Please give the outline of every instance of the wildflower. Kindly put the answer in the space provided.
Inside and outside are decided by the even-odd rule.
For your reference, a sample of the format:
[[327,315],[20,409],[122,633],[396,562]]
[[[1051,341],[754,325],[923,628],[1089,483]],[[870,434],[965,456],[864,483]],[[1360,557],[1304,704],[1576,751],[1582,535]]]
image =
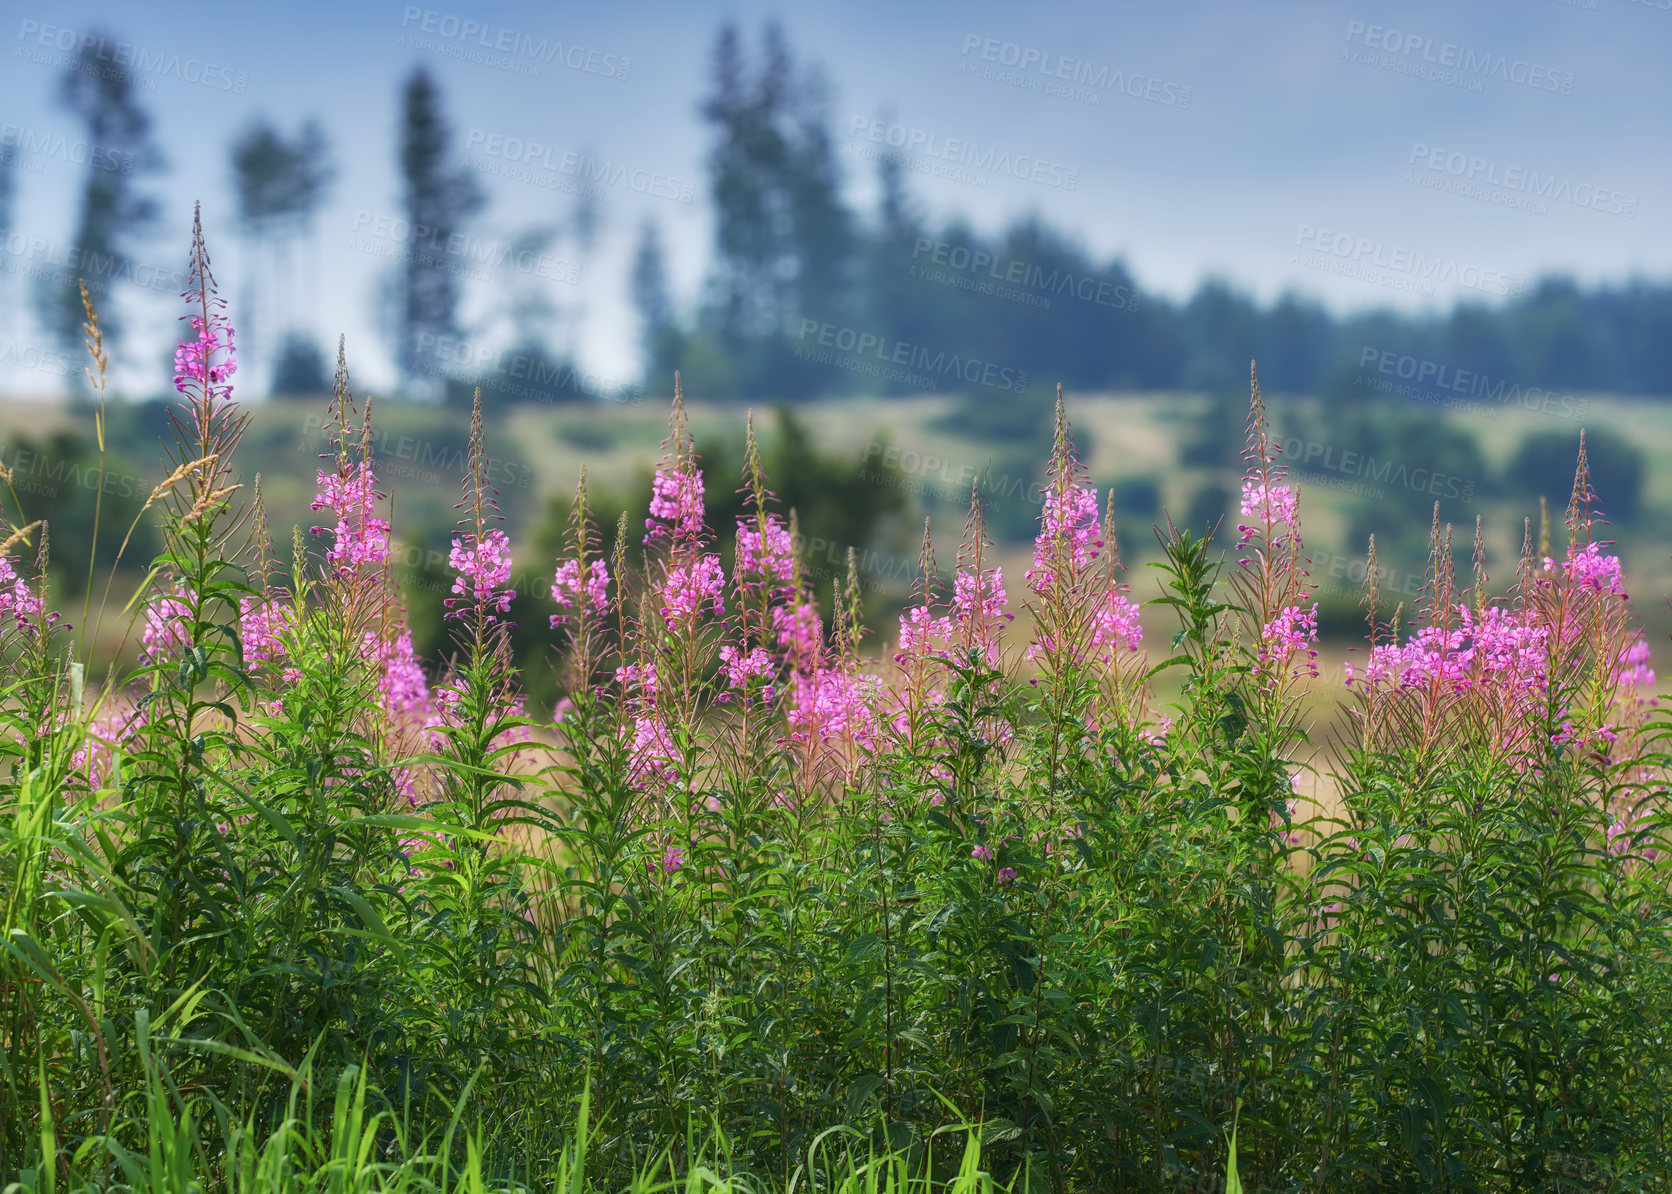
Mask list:
[[286,649],[282,636],[292,620],[290,608],[275,600],[246,598],[240,600],[240,630],[245,662],[250,665],[276,661],[285,657]]
[[500,587],[510,579],[513,562],[508,537],[502,529],[495,528],[453,540],[448,563],[458,572],[451,590],[457,597],[447,599],[448,617],[463,617],[469,605],[480,606],[485,612],[485,621],[496,621],[495,611],[500,614],[508,612],[515,593],[514,589]]
[[1297,494],[1291,486],[1262,484],[1250,477],[1243,480],[1240,513],[1243,518],[1259,520],[1260,526],[1239,524],[1238,529],[1241,535],[1238,547],[1246,546],[1267,523],[1293,531],[1298,523]]
[[952,636],[952,619],[948,616],[935,618],[927,605],[913,607],[899,616],[900,632],[899,646],[893,660],[904,663],[907,659],[948,658],[947,642]]
[[375,662],[379,672],[377,703],[383,713],[393,721],[404,722],[421,716],[427,718],[432,709],[432,696],[423,669],[416,656],[410,628],[403,628],[399,634],[385,641],[368,634],[366,644],[366,657]]
[[1129,651],[1134,652],[1142,648],[1142,631],[1139,621],[1139,607],[1116,588],[1112,587],[1093,613],[1093,632],[1091,644],[1101,662],[1112,663],[1119,647],[1123,646]]
[[644,542],[648,544],[657,538],[668,535],[680,539],[693,539],[700,535],[704,519],[704,482],[701,472],[688,466],[669,471],[657,470],[653,478],[651,498]]
[[[212,411],[215,404],[229,401],[232,387],[230,381],[238,366],[234,343],[235,331],[222,313],[225,302],[218,296],[203,241],[200,214],[194,214],[193,244],[189,259],[187,287],[180,295],[186,302],[198,308],[197,312],[186,317],[192,326],[193,337],[178,344],[174,360],[174,382],[177,392],[188,395],[194,386],[206,400],[205,407]],[[216,353],[225,354],[217,362]]]
[[[670,874],[681,869],[685,861],[683,849],[677,847],[669,846],[665,850],[660,862],[660,867],[664,874]],[[647,860],[647,866],[652,872],[656,869],[658,864],[656,860]]]
[[176,595],[161,597],[149,603],[145,610],[145,622],[141,638],[141,656],[148,661],[156,661],[175,651],[185,649],[189,644],[189,635],[186,622],[191,615],[189,602],[193,596],[190,590],[182,587],[176,589]]
[[972,847],[971,853],[971,857],[977,860],[986,861],[990,861],[995,857],[990,848],[982,844],[978,844]]
[[[768,679],[777,671],[777,661],[769,651],[758,647],[745,650],[727,644],[720,647],[719,654],[729,687],[735,689],[746,689],[751,678]],[[773,686],[769,684],[763,690],[762,699],[768,701],[772,700]]]
[[1621,669],[1620,686],[1630,694],[1635,705],[1639,707],[1658,704],[1657,698],[1642,695],[1656,682],[1655,672],[1649,667],[1650,649],[1647,640],[1640,635],[1620,654],[1619,663]]
[[742,518],[737,521],[737,566],[740,575],[755,576],[788,584],[794,582],[796,569],[793,543],[787,528],[776,514],[767,514],[764,520],[764,528],[758,528]]
[[[557,567],[551,591],[552,600],[562,609],[567,610],[589,602],[594,612],[601,615],[609,611],[608,588],[610,581],[607,565],[602,559],[593,560],[588,567],[583,581],[579,560],[571,558],[563,561]],[[567,615],[551,615],[551,627],[556,630]]]
[[1284,607],[1270,622],[1262,626],[1259,659],[1259,670],[1270,671],[1282,668],[1299,651],[1305,650],[1309,659],[1303,666],[1315,677],[1318,673],[1315,661],[1318,651],[1310,645],[1318,642],[1317,609],[1315,605],[1304,609],[1294,605]]
[[41,597],[33,593],[26,579],[16,572],[9,557],[0,556],[0,619],[11,618],[20,629],[27,629],[40,623],[43,616],[44,602]]
[[643,788],[654,780],[670,782],[676,778],[675,760],[677,753],[671,732],[665,722],[654,714],[642,713],[635,716],[630,733],[629,752],[629,779],[633,786]]
[[711,604],[715,617],[724,613],[724,572],[720,559],[711,553],[697,557],[691,564],[669,567],[663,585],[661,615],[670,626],[697,615],[705,604]]
[[1560,574],[1577,586],[1623,598],[1628,596],[1623,586],[1622,565],[1618,556],[1601,554],[1601,544],[1591,541],[1579,552],[1570,551],[1568,558],[1559,565],[1547,556],[1543,561],[1544,572]]
[[881,677],[852,675],[833,669],[819,669],[811,674],[797,672],[792,680],[792,697],[787,720],[793,732],[816,726],[821,742],[850,736],[860,746],[869,747],[875,744],[879,730],[875,709],[882,695]]
[[[376,505],[388,495],[377,490],[376,478],[369,462],[361,461],[344,473],[331,473],[320,469],[317,474],[317,492],[310,506],[312,510],[329,510],[337,516],[331,547],[325,557],[343,573],[350,572],[363,565],[377,565],[387,561],[390,553],[390,522],[375,515]],[[312,528],[313,535],[323,535],[327,528],[317,526]]]
[[1165,746],[1166,738],[1172,727],[1172,719],[1164,715],[1154,729],[1147,727],[1140,731],[1139,737],[1145,744],[1158,748]]
[[636,699],[646,705],[655,705],[659,690],[659,677],[655,664],[648,662],[641,665],[637,664],[624,665],[617,668],[614,678],[626,689],[637,687]]
[[1057,579],[1057,569],[1066,566],[1077,571],[1097,559],[1104,545],[1095,489],[1076,485],[1060,490],[1047,490],[1041,516],[1041,527],[1035,541],[1033,567],[1026,571],[1025,579],[1036,593],[1042,593]]
[[817,659],[823,650],[823,627],[816,607],[807,603],[790,606],[778,606],[773,609],[772,616],[779,647],[791,660],[804,662]]

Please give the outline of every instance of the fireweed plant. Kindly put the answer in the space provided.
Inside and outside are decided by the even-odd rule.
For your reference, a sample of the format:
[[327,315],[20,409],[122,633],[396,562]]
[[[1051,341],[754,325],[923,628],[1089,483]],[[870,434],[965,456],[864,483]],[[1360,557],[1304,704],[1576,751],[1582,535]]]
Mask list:
[[[304,1169],[336,1188],[627,1185],[648,1172],[725,1172],[759,1186],[836,1188],[875,1149],[921,1179],[976,1181],[973,1165],[1033,1190],[1221,1190],[1229,1159],[1246,1189],[1297,1190],[1664,1190],[1672,1172],[1666,721],[1581,451],[1561,548],[1529,525],[1514,580],[1494,594],[1479,545],[1468,583],[1452,575],[1451,528],[1434,523],[1428,586],[1414,611],[1378,609],[1371,542],[1366,645],[1341,679],[1320,677],[1298,495],[1269,440],[1256,380],[1236,540],[1159,531],[1158,605],[1177,629],[1146,645],[1108,506],[1085,480],[1061,397],[1032,565],[1008,579],[994,558],[977,485],[947,587],[926,526],[920,580],[888,641],[866,650],[857,572],[815,593],[749,428],[741,478],[704,475],[677,387],[645,528],[618,526],[612,558],[601,556],[583,471],[551,583],[553,659],[566,693],[549,718],[529,714],[508,651],[511,545],[499,522],[477,405],[453,551],[452,656],[437,667],[418,659],[389,566],[393,530],[373,457],[370,402],[354,398],[342,348],[313,507],[321,519],[276,559],[258,490],[238,480],[234,338],[194,221],[168,477],[151,496],[166,538],[130,611],[137,666],[90,677],[86,643],[48,609],[49,533],[10,494],[0,546],[0,833],[0,1179],[26,1187],[304,1188]],[[716,554],[704,493],[735,482],[746,499],[730,561]],[[1340,684],[1344,730],[1319,754],[1300,701],[1318,683]],[[1297,780],[1325,765],[1339,800],[1303,800]],[[89,304],[95,382],[107,363]],[[1180,695],[1158,709],[1156,677]]]

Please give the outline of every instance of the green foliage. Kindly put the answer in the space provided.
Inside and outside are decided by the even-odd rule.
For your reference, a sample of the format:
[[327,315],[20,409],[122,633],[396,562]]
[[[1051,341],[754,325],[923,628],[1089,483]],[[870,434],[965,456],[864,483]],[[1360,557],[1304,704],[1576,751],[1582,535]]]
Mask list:
[[[1153,606],[1175,626],[1145,661],[1090,638],[1118,587],[1094,520],[1042,541],[1027,588],[1036,651],[1024,669],[927,580],[915,597],[946,649],[905,649],[893,689],[858,671],[855,575],[815,655],[721,687],[718,648],[775,640],[809,600],[804,580],[728,588],[725,615],[669,613],[711,542],[697,527],[651,543],[639,571],[612,549],[610,605],[571,602],[559,721],[531,720],[505,612],[487,596],[454,597],[450,665],[406,723],[393,710],[388,655],[400,618],[378,555],[344,556],[353,524],[273,576],[262,529],[224,478],[243,420],[208,384],[176,412],[157,581],[140,599],[145,656],[131,673],[92,685],[62,630],[26,620],[4,629],[0,746],[0,1167],[17,1189],[284,1190],[733,1189],[1160,1190],[1228,1188],[1501,1191],[1660,1188],[1671,1178],[1672,844],[1665,802],[1671,718],[1620,693],[1624,604],[1585,584],[1544,578],[1574,636],[1545,643],[1556,664],[1509,717],[1525,748],[1504,750],[1480,686],[1367,690],[1333,769],[1340,800],[1316,807],[1295,794],[1313,744],[1264,627],[1302,578],[1278,517],[1245,568],[1192,528],[1163,536]],[[731,508],[713,483],[712,521],[771,527],[764,460],[833,522],[856,513],[818,504],[845,477],[785,415],[769,448],[745,453],[750,502]],[[339,359],[332,499],[370,463]],[[874,720],[844,737],[809,719],[802,693],[851,685]],[[479,545],[494,515],[478,408],[461,538]],[[553,550],[587,574],[599,551],[583,489]],[[692,451],[677,413],[661,500],[678,506]],[[1056,502],[1078,482],[1061,410],[1048,474]],[[987,545],[977,517],[963,541],[960,581],[980,583]],[[258,600],[285,614],[270,635],[248,616]],[[1150,684],[1177,694],[1164,719],[1149,708]]]
[[60,431],[37,437],[15,435],[6,447],[4,461],[11,474],[4,503],[9,517],[13,511],[27,511],[28,519],[47,519],[62,545],[99,545],[90,577],[88,555],[65,550],[54,577],[68,596],[82,596],[91,579],[95,591],[102,591],[122,538],[131,526],[134,530],[128,546],[129,556],[146,562],[157,552],[158,536],[154,520],[139,518],[156,478],[137,468],[127,454],[111,451],[101,455],[95,440],[71,431]]

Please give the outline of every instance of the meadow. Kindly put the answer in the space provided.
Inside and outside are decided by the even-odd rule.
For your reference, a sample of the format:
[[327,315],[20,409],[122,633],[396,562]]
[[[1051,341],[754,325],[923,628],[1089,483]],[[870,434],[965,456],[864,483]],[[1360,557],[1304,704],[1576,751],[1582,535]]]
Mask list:
[[[164,468],[133,504],[157,537],[141,583],[114,587],[135,531],[93,519],[114,553],[72,602],[54,593],[63,562],[101,561],[93,542],[57,538],[13,485],[0,561],[0,833],[0,1185],[9,1190],[898,1189],[1652,1191],[1672,1183],[1672,961],[1666,722],[1629,576],[1606,530],[1579,436],[1572,498],[1526,523],[1415,527],[1431,546],[1413,594],[1388,602],[1370,545],[1358,651],[1323,644],[1300,495],[1254,377],[1234,511],[1211,540],[1193,526],[1117,530],[1116,494],[1093,487],[1125,458],[1160,459],[1179,402],[1113,397],[1085,404],[1092,451],[1077,450],[1078,402],[1057,396],[1028,546],[996,549],[971,450],[944,436],[945,399],[809,414],[830,445],[887,459],[872,428],[894,421],[894,446],[956,462],[957,513],[911,528],[911,567],[888,572],[901,611],[873,635],[860,545],[809,549],[747,420],[734,473],[704,468],[695,436],[739,422],[729,407],[627,410],[589,441],[582,413],[489,430],[478,407],[458,453],[459,498],[410,475],[392,512],[385,475],[442,468],[401,446],[424,412],[370,410],[341,351],[329,406],[246,408],[234,397],[235,337],[197,231]],[[427,664],[415,647],[396,516],[449,516],[445,654]],[[547,503],[546,481],[489,446],[491,433],[556,452],[578,472],[554,555],[534,560],[507,534],[500,502]],[[512,633],[544,635],[560,696],[549,710],[531,699]],[[654,443],[645,512],[599,520],[594,492],[635,483]],[[93,432],[105,450],[107,354],[88,303]],[[512,627],[513,590],[535,576],[552,603],[542,625]],[[270,444],[260,482],[243,457],[245,440]],[[719,527],[709,513],[735,489],[743,513]],[[1162,500],[1179,501],[1190,474],[1166,472]]]

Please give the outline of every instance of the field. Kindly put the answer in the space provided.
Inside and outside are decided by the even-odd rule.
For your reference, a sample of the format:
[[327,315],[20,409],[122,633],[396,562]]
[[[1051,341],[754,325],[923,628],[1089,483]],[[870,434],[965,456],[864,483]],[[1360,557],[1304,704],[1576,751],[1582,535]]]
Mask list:
[[[1374,647],[1320,634],[1321,598],[1352,604],[1347,493],[1286,472],[1279,448],[1331,414],[1304,400],[1250,398],[1208,446],[1234,440],[1233,464],[1186,462],[1225,405],[1191,395],[1072,396],[1005,441],[972,437],[953,398],[811,405],[775,425],[720,404],[453,412],[357,398],[345,370],[329,399],[240,406],[199,240],[192,321],[161,459],[144,463],[144,416],[95,403],[85,417],[128,422],[91,474],[12,456],[17,518],[5,545],[0,853],[0,1174],[19,1189],[438,1190],[489,1189],[1652,1190],[1672,1181],[1672,914],[1665,715],[1654,676],[1672,581],[1652,532],[1672,504],[1672,415],[1661,405],[1596,398],[1592,410],[1656,461],[1633,532],[1618,544],[1590,512],[1588,467],[1551,504],[1548,551],[1520,558],[1520,507],[1492,479],[1529,425],[1491,421],[1476,486],[1488,584],[1429,538],[1406,495],[1387,496],[1383,574],[1414,578],[1379,614]],[[89,489],[154,517],[156,551],[60,606],[58,587],[94,546],[29,520],[27,501]],[[788,458],[846,488],[831,521],[875,511],[853,539],[817,535],[773,495],[808,479],[764,464]],[[1216,537],[1112,516],[1150,480],[1170,510],[1217,484]],[[76,429],[70,410],[0,410],[0,433]],[[735,472],[703,471],[700,444],[733,453]],[[935,569],[918,559],[923,515],[933,519]],[[990,499],[964,517],[976,473]]]

